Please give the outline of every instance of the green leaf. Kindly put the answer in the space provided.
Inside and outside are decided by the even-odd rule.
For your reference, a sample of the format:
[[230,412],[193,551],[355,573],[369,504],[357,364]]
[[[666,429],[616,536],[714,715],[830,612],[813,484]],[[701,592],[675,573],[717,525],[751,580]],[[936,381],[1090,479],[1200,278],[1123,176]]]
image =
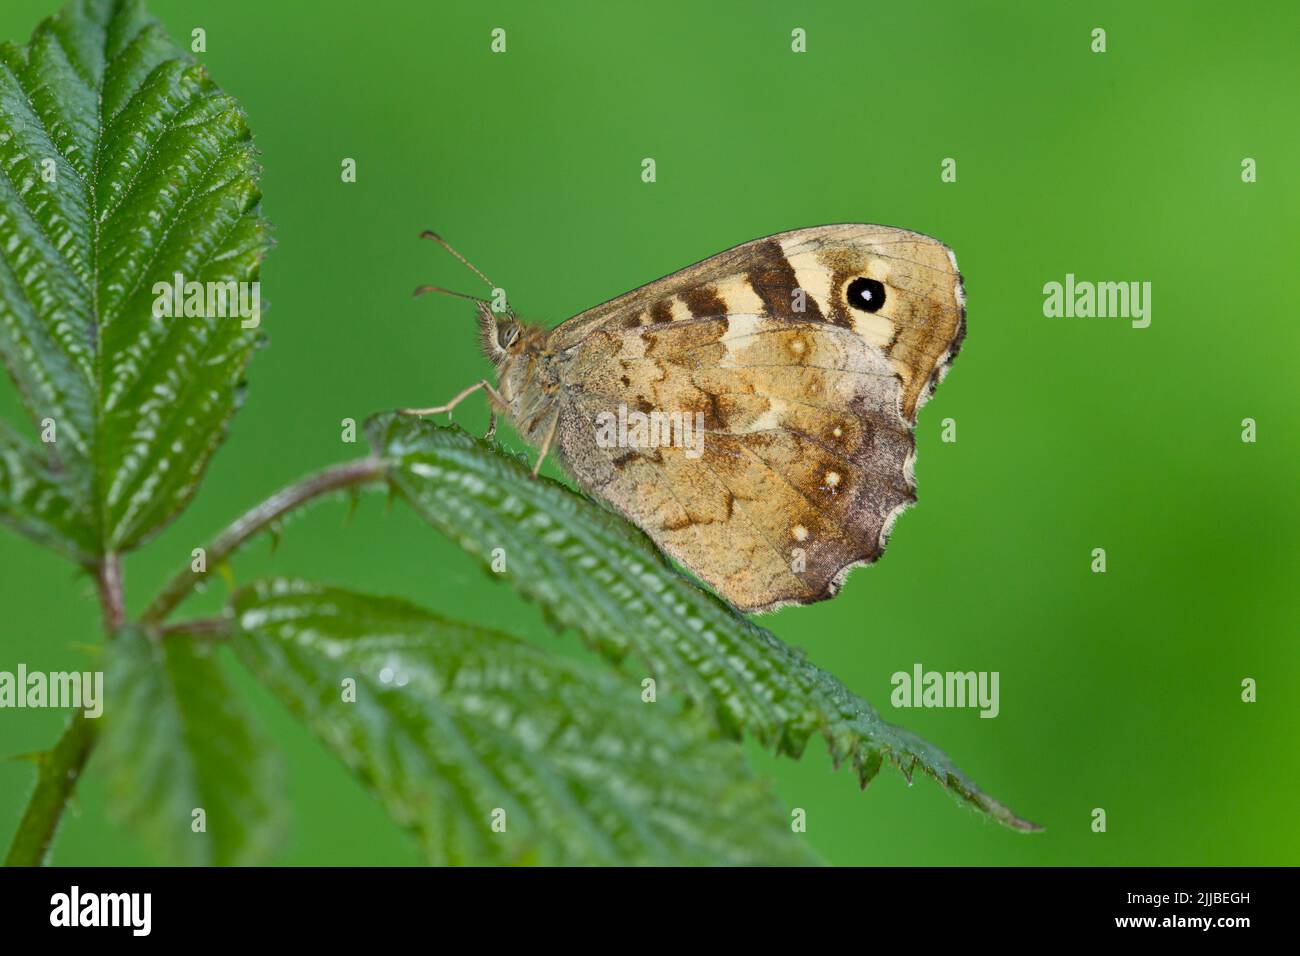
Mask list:
[[[417,834],[430,863],[651,864],[794,864],[813,861],[765,784],[751,777],[738,747],[715,739],[702,721],[644,701],[636,683],[559,661],[531,645],[496,632],[445,620],[408,603],[294,581],[266,581],[242,590],[232,599],[237,632],[232,646],[247,666],[373,790],[396,820]],[[505,832],[493,830],[494,814],[504,810]],[[355,700],[345,700],[346,680],[355,681]]]
[[55,469],[41,451],[14,431],[7,423],[0,421],[0,519],[30,537],[59,551],[83,564],[91,562],[98,546],[91,531],[94,520],[85,499],[78,498],[76,490],[70,487],[65,475]]
[[[268,243],[267,226],[260,216],[253,145],[242,112],[168,37],[137,0],[76,0],[37,28],[28,46],[0,45],[0,313],[0,353],[33,421],[53,420],[56,441],[46,447],[46,470],[60,474],[68,494],[87,504],[71,537],[97,554],[126,551],[160,529],[188,503],[240,397],[240,384],[257,332],[233,318],[154,318],[155,283],[171,283],[176,273],[194,282],[254,282]],[[44,523],[38,514],[12,522],[29,531]]]
[[[242,711],[214,657],[214,644],[177,635],[156,641],[133,629],[122,630],[109,645],[101,753],[107,768],[114,816],[140,829],[149,839],[159,856],[173,865],[240,865],[261,862],[277,844],[285,815],[282,807],[279,763]],[[204,830],[197,833],[195,810],[204,810]]]
[[980,790],[942,751],[912,733],[883,721],[875,709],[834,677],[674,569],[643,533],[609,510],[548,479],[532,480],[520,461],[460,431],[403,416],[383,414],[367,421],[367,432],[375,451],[391,461],[389,482],[421,516],[486,565],[495,547],[507,548],[507,578],[523,594],[538,603],[556,626],[574,628],[586,643],[617,662],[631,652],[664,689],[679,693],[702,708],[728,736],[747,731],[780,753],[799,757],[814,731],[826,738],[834,763],[851,762],[864,788],[888,759],[909,778],[917,767],[965,800],[1007,826],[1024,831],[1038,828]]

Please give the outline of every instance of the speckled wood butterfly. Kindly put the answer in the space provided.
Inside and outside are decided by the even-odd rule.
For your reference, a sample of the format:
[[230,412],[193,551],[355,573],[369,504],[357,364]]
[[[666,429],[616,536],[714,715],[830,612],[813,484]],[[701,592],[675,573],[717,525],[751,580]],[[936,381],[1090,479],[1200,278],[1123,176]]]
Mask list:
[[[896,516],[915,500],[913,428],[918,410],[949,368],[965,335],[964,291],[953,252],[933,238],[891,226],[844,224],[800,229],[745,243],[582,313],[550,330],[522,323],[511,310],[496,315],[487,301],[477,299],[482,348],[497,370],[497,385],[482,380],[439,408],[402,410],[413,415],[448,411],[476,389],[486,389],[494,412],[505,416],[539,453],[537,468],[551,449],[580,486],[643,528],[659,546],[742,611],[763,612],[788,603],[808,604],[834,596],[850,569],[881,555]],[[424,233],[461,258],[434,233]],[[445,290],[423,285],[416,293]]]

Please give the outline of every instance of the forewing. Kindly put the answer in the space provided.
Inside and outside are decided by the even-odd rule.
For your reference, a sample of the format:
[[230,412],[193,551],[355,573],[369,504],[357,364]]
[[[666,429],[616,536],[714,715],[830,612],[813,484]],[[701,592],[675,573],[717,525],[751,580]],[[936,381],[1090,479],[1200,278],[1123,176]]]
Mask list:
[[[749,242],[650,283],[581,314],[552,330],[547,347],[561,353],[579,346],[597,330],[618,331],[692,318],[750,314],[801,321],[824,322],[852,330],[887,357],[902,382],[900,408],[905,418],[914,423],[916,411],[946,371],[960,347],[965,333],[964,294],[954,255],[942,242],[919,233],[887,226],[859,224],[839,224],[796,230]],[[887,296],[877,312],[854,309],[847,300],[847,289],[856,277],[872,278],[883,284]]]

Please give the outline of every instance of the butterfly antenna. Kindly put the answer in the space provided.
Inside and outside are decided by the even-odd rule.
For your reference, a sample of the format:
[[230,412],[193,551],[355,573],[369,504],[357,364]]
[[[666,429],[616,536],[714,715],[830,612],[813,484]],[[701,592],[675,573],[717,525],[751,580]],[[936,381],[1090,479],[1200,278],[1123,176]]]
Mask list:
[[434,285],[421,285],[414,290],[413,296],[420,296],[429,293],[439,293],[474,301],[490,308],[490,302],[480,297],[464,293],[458,292]]
[[426,230],[421,233],[420,238],[429,239],[437,243],[482,279],[491,288],[497,288],[495,284],[481,271],[450,245],[438,234],[430,230]]

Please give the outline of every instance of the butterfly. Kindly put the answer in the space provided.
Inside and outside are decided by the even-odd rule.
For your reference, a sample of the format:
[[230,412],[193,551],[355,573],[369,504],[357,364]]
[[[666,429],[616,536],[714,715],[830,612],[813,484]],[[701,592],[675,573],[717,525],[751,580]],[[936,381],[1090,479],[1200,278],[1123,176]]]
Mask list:
[[[881,556],[898,513],[916,501],[914,471],[916,414],[948,370],[965,337],[965,296],[954,253],[937,239],[895,227],[838,223],[795,230],[747,242],[599,305],[547,330],[474,296],[483,352],[496,368],[496,383],[480,380],[440,407],[400,410],[417,416],[449,411],[470,394],[486,390],[493,413],[489,436],[502,414],[539,453],[533,475],[552,451],[579,486],[642,528],[658,546],[741,611],[760,612],[832,598],[851,569]],[[435,233],[425,232],[485,280],[490,281]],[[421,285],[416,294],[448,289]]]

